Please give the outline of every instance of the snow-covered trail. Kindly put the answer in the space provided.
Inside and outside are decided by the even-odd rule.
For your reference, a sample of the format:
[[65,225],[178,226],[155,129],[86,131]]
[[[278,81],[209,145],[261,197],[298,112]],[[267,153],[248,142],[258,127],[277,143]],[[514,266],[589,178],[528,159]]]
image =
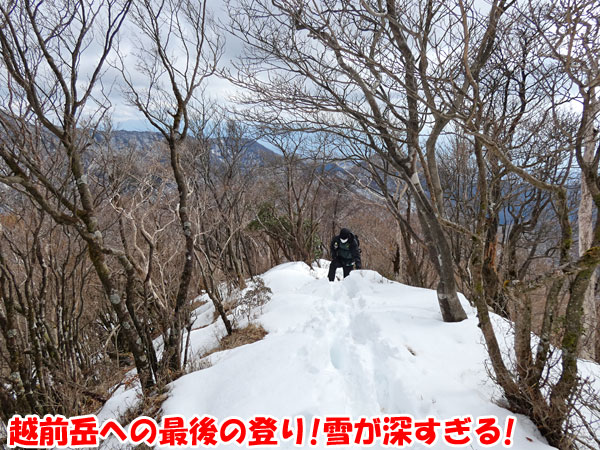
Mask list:
[[[372,271],[355,271],[346,280],[329,283],[326,277],[327,267],[311,269],[303,263],[289,263],[275,268],[264,275],[265,282],[273,291],[273,297],[258,320],[270,332],[262,341],[211,355],[212,367],[183,376],[172,384],[170,397],[163,405],[163,415],[177,414],[188,417],[210,415],[220,420],[232,416],[248,419],[258,415],[269,415],[277,418],[304,416],[309,424],[313,416],[345,416],[412,415],[417,421],[432,416],[444,420],[459,416],[497,416],[501,425],[510,413],[491,401],[497,392],[485,373],[484,364],[486,356],[474,313],[466,301],[462,299],[470,319],[457,324],[444,323],[441,318],[435,292],[391,282]],[[549,448],[525,418],[519,416],[512,448],[539,450]],[[192,339],[196,348],[205,347],[223,332],[216,323],[193,332]],[[431,449],[451,448],[439,440]],[[281,448],[293,448],[293,442],[281,442]],[[473,442],[469,448],[478,449],[478,445]],[[416,443],[412,448],[425,448]]]

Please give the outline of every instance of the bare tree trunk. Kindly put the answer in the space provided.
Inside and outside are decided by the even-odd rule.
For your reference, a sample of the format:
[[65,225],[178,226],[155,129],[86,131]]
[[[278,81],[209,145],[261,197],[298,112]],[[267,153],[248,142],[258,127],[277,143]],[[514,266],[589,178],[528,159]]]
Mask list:
[[401,275],[402,261],[403,259],[401,251],[401,236],[399,231],[397,231],[396,236],[396,241],[395,243],[396,249],[393,261],[393,269],[394,279],[397,281],[401,281]]
[[[194,245],[194,237],[192,233],[191,221],[188,211],[188,187],[181,167],[179,150],[177,141],[173,140],[169,142],[170,152],[171,166],[178,190],[179,196],[179,216],[182,230],[185,240],[185,258],[180,278],[180,282],[175,302],[175,306],[173,320],[169,334],[168,348],[172,352],[169,356],[168,364],[170,369],[174,371],[179,371],[183,365],[181,360],[183,348],[183,328],[187,326],[190,318],[191,313],[187,297],[192,275],[193,267]],[[175,130],[179,129],[179,117],[175,117],[173,128]]]
[[[178,195],[178,212],[181,234],[184,241],[183,262],[168,328],[162,362],[175,374],[182,368],[183,330],[189,323],[191,311],[188,296],[194,268],[194,231],[192,226],[193,206],[190,202],[188,182],[181,160],[191,124],[190,118],[195,110],[194,104],[198,99],[197,95],[205,79],[213,74],[220,56],[222,43],[220,37],[209,38],[206,31],[210,21],[207,17],[206,0],[199,2],[190,1],[166,2],[147,0],[133,4],[133,18],[139,32],[147,38],[149,47],[144,49],[138,57],[138,76],[145,78],[149,87],[141,90],[139,80],[134,83],[125,67],[126,63],[121,54],[119,63],[130,101],[145,117],[154,128],[161,133],[169,150],[169,160]],[[183,62],[177,60],[175,53],[181,51]]]
[[[595,289],[597,278],[597,272],[594,270],[590,277],[589,284],[585,292],[583,302],[583,320],[584,332],[581,340],[580,355],[585,358],[594,359],[600,356],[596,354],[596,329],[598,320],[597,315],[597,306],[595,295]],[[592,195],[582,173],[581,180],[581,195],[578,213],[579,237],[579,255],[580,257],[591,247],[593,239],[593,202]],[[595,149],[595,140],[594,123],[593,121],[599,106],[598,100],[592,88],[590,95],[590,108],[589,119],[585,125],[585,137],[584,152],[583,157],[586,162],[591,163],[594,157]]]
[[418,215],[428,246],[431,261],[436,268],[439,276],[439,282],[436,290],[441,313],[444,322],[459,322],[468,318],[458,298],[451,251],[446,235],[432,205],[423,191],[422,187],[416,178],[416,174],[408,180],[415,199]]

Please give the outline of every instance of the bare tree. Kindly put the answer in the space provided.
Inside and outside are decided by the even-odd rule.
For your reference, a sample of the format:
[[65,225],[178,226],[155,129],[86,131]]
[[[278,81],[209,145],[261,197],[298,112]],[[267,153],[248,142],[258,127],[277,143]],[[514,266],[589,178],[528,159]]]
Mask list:
[[267,130],[263,126],[264,139],[281,153],[281,158],[275,158],[265,167],[269,172],[267,189],[271,192],[271,198],[262,201],[255,219],[251,225],[254,229],[262,232],[275,243],[288,261],[299,260],[311,265],[321,254],[321,240],[319,236],[319,228],[324,212],[321,204],[329,185],[334,185],[336,173],[326,174],[326,167],[330,160],[331,139],[324,135],[309,135],[298,133],[289,133],[274,129]]
[[[486,15],[459,2],[456,6],[463,12],[457,16],[453,5],[429,1],[422,5],[411,2],[339,2],[336,6],[309,2],[258,2],[241,2],[241,7],[231,9],[232,29],[247,45],[247,56],[239,67],[238,84],[251,90],[252,94],[240,99],[243,103],[262,108],[260,113],[266,121],[297,130],[326,130],[368,147],[392,164],[408,186],[416,205],[422,229],[429,243],[431,260],[439,274],[438,297],[444,321],[459,321],[466,317],[457,297],[453,266],[444,227],[445,220],[436,157],[437,143],[453,113],[464,101],[472,79],[478,78],[494,47],[495,30],[510,2],[494,2]],[[266,67],[274,73],[266,81],[259,76]],[[463,45],[463,25],[467,27],[467,42]]]
[[105,400],[106,383],[116,383],[119,375],[118,363],[110,358],[105,342],[109,333],[95,325],[104,305],[102,294],[94,277],[94,270],[88,258],[86,245],[71,228],[56,224],[43,212],[32,206],[28,198],[11,191],[3,199],[3,211],[0,218],[0,350],[3,362],[0,366],[2,408],[3,420],[7,420],[13,413],[28,414],[60,413],[67,415],[76,415],[87,411]]
[[194,95],[199,94],[204,81],[215,72],[222,49],[223,42],[219,36],[211,34],[206,2],[163,0],[146,0],[135,4],[132,15],[135,24],[141,35],[137,57],[136,75],[145,79],[142,88],[134,82],[127,66],[125,57],[121,54],[120,69],[126,82],[129,101],[136,106],[154,128],[161,133],[168,147],[170,164],[179,195],[177,207],[185,249],[179,287],[174,299],[171,323],[165,343],[166,349],[164,358],[170,370],[177,371],[181,370],[182,340],[183,328],[188,325],[191,312],[189,306],[189,289],[193,273],[195,232],[192,228],[192,220],[190,216],[189,189],[181,163],[181,149],[186,143],[193,113]]
[[132,2],[95,1],[47,3],[35,3],[24,0],[1,3],[0,51],[2,59],[3,111],[0,117],[1,135],[0,154],[3,164],[0,181],[30,197],[34,203],[57,223],[72,228],[85,241],[89,255],[104,292],[111,303],[135,360],[142,387],[146,390],[154,384],[149,361],[130,313],[123,301],[124,295],[117,282],[114,259],[121,268],[128,265],[124,254],[106,241],[101,228],[101,218],[98,214],[98,204],[103,200],[95,196],[93,183],[88,176],[87,165],[96,130],[107,110],[107,106],[98,105],[107,100],[102,94],[100,79]]
[[[577,19],[581,24],[594,15],[586,5],[540,3],[530,6],[526,14],[517,14],[512,27],[501,30],[509,47],[499,54],[509,59],[497,68],[507,73],[494,74],[495,69],[479,81],[462,119],[457,121],[471,138],[478,167],[479,214],[476,232],[477,240],[471,264],[476,275],[474,298],[495,377],[502,388],[511,408],[528,415],[552,445],[567,449],[576,448],[575,423],[578,410],[585,409],[586,399],[580,397],[580,377],[577,367],[577,356],[584,330],[584,296],[599,262],[594,239],[579,258],[573,258],[573,225],[569,195],[571,168],[575,157],[590,191],[597,189],[598,169],[596,155],[587,163],[583,156],[593,99],[588,84],[572,74],[577,60],[563,51],[581,47],[569,45],[563,46],[563,42],[581,39],[592,45],[584,53],[597,48],[597,38],[585,33],[586,26],[571,28],[571,20]],[[522,199],[530,195],[533,200],[522,204],[533,206],[528,219],[519,218],[507,243],[508,259],[512,267],[507,275],[517,277],[503,280],[504,287],[499,291],[496,278],[485,281],[486,251],[490,237],[495,238],[497,225],[488,221],[495,213],[494,179],[487,178],[487,172],[522,187]],[[535,277],[528,274],[527,263],[516,271],[514,245],[525,225],[538,227],[542,217],[553,222],[557,232],[551,244],[546,244],[545,266],[537,264]],[[499,292],[514,309],[514,360],[503,358],[489,315],[487,298]],[[533,293],[542,289],[545,294],[538,342],[532,339]],[[574,86],[579,88],[577,94],[583,106],[580,118],[573,121],[573,114],[563,106],[571,101]],[[597,442],[597,429],[588,421],[586,431],[588,442]],[[563,299],[565,312],[561,321],[557,321]],[[531,246],[530,258],[544,246]],[[544,212],[547,204],[552,205],[552,213]],[[553,342],[560,348],[556,351],[551,347]],[[514,208],[519,202],[512,201],[510,207]],[[597,236],[596,223],[592,235]],[[516,88],[508,88],[514,82]]]
[[204,289],[211,299],[229,334],[233,333],[233,325],[229,319],[225,304],[232,292],[246,287],[245,276],[254,274],[249,255],[250,251],[245,230],[250,221],[253,199],[248,191],[257,175],[255,164],[251,160],[251,148],[255,142],[247,127],[223,116],[215,114],[212,118],[211,132],[202,138],[197,138],[188,155],[189,178],[193,181],[195,202],[198,206],[197,227],[200,233],[198,241],[195,245],[196,257],[199,261]]
[[[598,161],[600,102],[597,96],[597,92],[600,85],[600,68],[598,60],[600,56],[600,27],[589,22],[600,14],[600,8],[593,2],[585,1],[576,3],[560,2],[554,6],[547,5],[542,9],[548,16],[549,20],[535,20],[536,29],[541,33],[552,57],[568,77],[577,93],[577,99],[583,106],[576,137],[575,150],[577,161],[582,170],[581,179],[581,197],[578,214],[579,254],[581,258],[594,244],[593,208],[595,203],[594,198],[598,191]],[[585,292],[583,303],[584,313],[584,334],[581,344],[584,356],[592,358],[600,356],[596,354],[597,338],[595,333],[596,329],[598,304],[596,303],[595,288],[597,277],[595,269],[590,276],[589,286]],[[541,18],[541,14],[533,17]]]
[[[238,100],[251,107],[246,115],[256,119],[256,108],[263,120],[284,128],[305,132],[324,130],[352,143],[356,149],[367,148],[396,171],[415,201],[423,235],[430,246],[431,258],[441,278],[438,294],[444,320],[459,320],[463,316],[457,306],[454,265],[447,233],[463,233],[470,242],[466,270],[495,376],[513,410],[528,414],[552,443],[568,449],[573,443],[568,425],[574,411],[573,396],[578,388],[576,357],[582,330],[583,294],[598,263],[595,241],[578,260],[571,257],[572,234],[571,211],[568,192],[573,158],[577,158],[590,191],[595,192],[599,157],[585,163],[582,151],[587,125],[576,128],[561,106],[570,100],[571,86],[582,86],[583,122],[589,123],[590,104],[589,79],[566,74],[581,66],[582,56],[563,58],[561,51],[577,48],[587,55],[595,44],[592,6],[538,4],[527,13],[535,27],[528,25],[513,2],[495,1],[485,10],[458,0],[455,5],[438,2],[387,2],[246,2],[231,8],[232,30],[248,45],[234,81],[252,92]],[[473,217],[467,227],[449,219],[440,172],[440,148],[454,132],[462,137],[472,164]],[[506,317],[515,309],[515,362],[505,361],[487,309],[490,305]],[[514,280],[505,279],[498,266],[501,217],[512,212],[518,219],[507,241],[509,274],[523,278]],[[534,233],[545,233],[543,221],[548,219],[559,232],[552,242],[532,246],[534,252],[517,261],[515,247]],[[533,345],[531,292],[543,286],[548,290],[538,346]],[[547,270],[542,277],[531,276],[532,260],[542,255]],[[557,333],[557,316],[566,291],[564,326]],[[559,343],[561,368],[558,373],[551,342]],[[578,11],[583,11],[577,26],[570,26]],[[559,37],[542,42],[545,35],[557,32]],[[588,42],[587,47],[572,45],[577,39]],[[584,34],[570,40],[563,36],[575,33]],[[594,62],[585,64],[595,68],[598,58],[592,51]],[[272,70],[268,78],[260,77],[265,69]],[[518,217],[518,209],[528,217]]]

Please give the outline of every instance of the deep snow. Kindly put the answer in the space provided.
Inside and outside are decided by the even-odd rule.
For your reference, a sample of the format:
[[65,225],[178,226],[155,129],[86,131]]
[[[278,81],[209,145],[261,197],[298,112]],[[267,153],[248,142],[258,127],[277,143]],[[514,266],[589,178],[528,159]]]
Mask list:
[[[486,353],[474,311],[461,295],[461,300],[469,318],[461,323],[443,323],[435,292],[391,282],[373,271],[356,271],[343,281],[327,282],[327,262],[322,262],[322,267],[311,268],[304,263],[287,263],[268,271],[263,278],[274,294],[257,320],[270,333],[261,341],[209,356],[211,366],[184,376],[172,383],[169,397],[162,405],[163,415],[179,414],[186,417],[211,415],[220,420],[232,416],[248,419],[258,415],[269,415],[277,418],[304,416],[309,424],[312,417],[347,415],[351,417],[408,414],[419,420],[432,416],[444,420],[459,416],[497,416],[502,427],[510,412],[494,403],[501,396],[485,372]],[[225,330],[219,321],[213,322],[212,306],[208,304],[197,310],[190,346],[196,358],[215,345]],[[518,416],[512,448],[520,450],[550,449],[530,422],[524,416]],[[121,387],[99,413],[99,419],[116,418],[137,399],[137,390]],[[585,368],[600,377],[600,367],[589,363]],[[438,439],[434,449],[450,448]],[[293,448],[292,442],[282,442],[281,448]],[[484,448],[473,442],[467,449]],[[412,448],[424,448],[416,443]]]

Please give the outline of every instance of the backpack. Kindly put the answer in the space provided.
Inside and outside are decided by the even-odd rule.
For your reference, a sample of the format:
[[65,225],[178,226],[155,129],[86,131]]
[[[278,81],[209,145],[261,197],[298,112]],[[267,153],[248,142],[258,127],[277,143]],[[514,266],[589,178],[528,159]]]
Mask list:
[[357,249],[359,254],[363,253],[360,247],[360,243],[358,235],[354,234],[354,237],[356,244]]

